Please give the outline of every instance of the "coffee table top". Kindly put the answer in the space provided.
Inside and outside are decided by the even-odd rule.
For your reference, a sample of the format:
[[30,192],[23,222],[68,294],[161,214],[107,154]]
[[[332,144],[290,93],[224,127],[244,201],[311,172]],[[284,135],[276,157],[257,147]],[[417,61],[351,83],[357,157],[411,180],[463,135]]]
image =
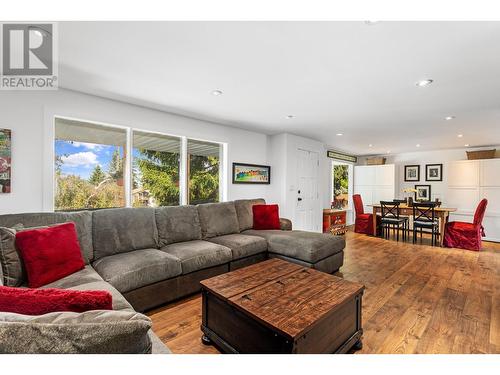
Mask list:
[[305,333],[331,312],[363,291],[364,285],[347,281],[335,276],[275,258],[205,280],[201,282],[203,288],[218,296],[271,328],[279,331],[292,339]]

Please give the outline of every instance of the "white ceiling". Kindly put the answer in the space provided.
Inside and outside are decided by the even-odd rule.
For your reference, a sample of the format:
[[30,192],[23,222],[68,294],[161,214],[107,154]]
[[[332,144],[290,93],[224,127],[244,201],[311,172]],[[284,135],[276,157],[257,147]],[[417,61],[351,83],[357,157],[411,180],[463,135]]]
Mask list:
[[[500,144],[500,22],[381,22],[371,25],[361,22],[62,22],[59,28],[60,86],[66,88],[270,134],[288,132],[320,140],[337,149],[360,155],[393,152],[415,151],[418,143],[421,150]],[[425,88],[415,87],[415,81],[430,77],[435,83]],[[218,88],[225,93],[217,97],[210,93]],[[443,120],[449,114],[457,117],[451,121]],[[291,113],[294,119],[285,119]]]

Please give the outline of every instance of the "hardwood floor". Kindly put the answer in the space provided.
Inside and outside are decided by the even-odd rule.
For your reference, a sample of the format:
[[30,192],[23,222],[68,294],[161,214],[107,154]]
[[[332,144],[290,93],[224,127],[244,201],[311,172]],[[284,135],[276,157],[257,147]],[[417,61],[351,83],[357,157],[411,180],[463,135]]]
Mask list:
[[[363,283],[366,287],[363,299],[363,349],[356,353],[500,353],[500,244],[484,242],[481,252],[416,245],[366,236],[347,232],[344,266],[337,275],[346,279]],[[201,345],[201,297],[197,295],[152,311],[148,314],[153,321],[153,329],[174,353],[219,353],[214,347]]]

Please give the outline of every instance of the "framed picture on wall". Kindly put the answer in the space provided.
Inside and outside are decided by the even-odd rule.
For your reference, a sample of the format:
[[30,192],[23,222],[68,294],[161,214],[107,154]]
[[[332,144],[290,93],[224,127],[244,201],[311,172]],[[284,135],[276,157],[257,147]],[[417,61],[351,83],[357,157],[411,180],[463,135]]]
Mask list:
[[420,165],[405,165],[405,182],[416,182],[420,181]]
[[0,129],[0,193],[11,193],[11,130],[7,129]]
[[443,164],[427,164],[426,167],[426,181],[442,181],[443,175],[442,177],[443,169]]
[[416,192],[415,193],[415,201],[430,201],[431,199],[431,185],[415,185]]
[[271,167],[264,165],[247,164],[241,163],[233,163],[233,167],[232,180],[233,184],[270,184],[270,175]]

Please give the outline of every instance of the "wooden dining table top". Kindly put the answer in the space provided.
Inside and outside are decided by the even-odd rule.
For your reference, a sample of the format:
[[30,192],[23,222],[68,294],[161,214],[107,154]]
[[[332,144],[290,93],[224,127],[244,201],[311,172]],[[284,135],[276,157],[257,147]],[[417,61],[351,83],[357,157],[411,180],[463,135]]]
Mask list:
[[[441,207],[435,207],[435,211],[437,212],[441,211],[442,212],[453,212],[457,211],[457,208]],[[409,206],[405,204],[400,204],[399,207],[401,209],[412,209],[412,206]],[[380,208],[381,206],[381,204],[370,204],[372,205],[367,205],[371,207]]]

